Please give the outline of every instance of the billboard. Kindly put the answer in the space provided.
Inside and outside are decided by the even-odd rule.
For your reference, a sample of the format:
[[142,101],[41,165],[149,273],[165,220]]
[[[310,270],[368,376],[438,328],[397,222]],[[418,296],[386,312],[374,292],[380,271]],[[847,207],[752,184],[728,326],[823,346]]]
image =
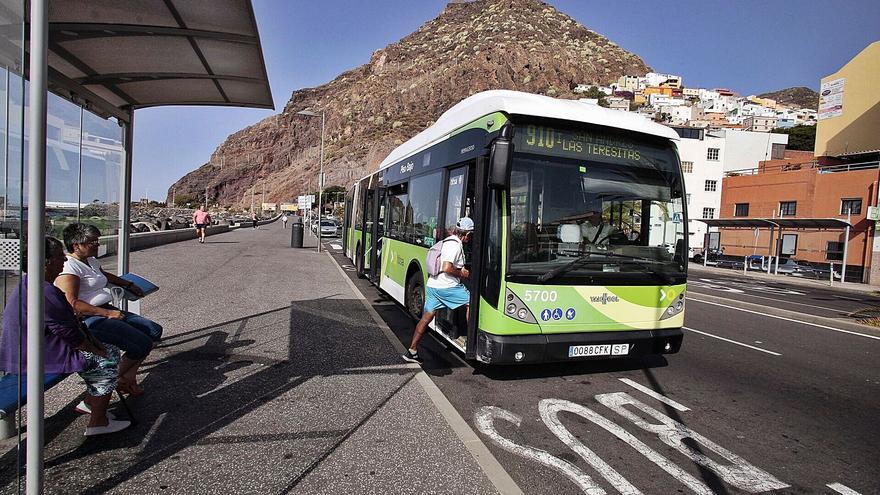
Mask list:
[[822,120],[843,115],[844,78],[839,78],[833,80],[821,83],[818,113],[818,119]]
[[261,207],[262,211],[275,211],[277,208],[277,204],[275,203],[262,203]]
[[298,211],[298,205],[294,203],[281,203],[280,208],[281,211]]

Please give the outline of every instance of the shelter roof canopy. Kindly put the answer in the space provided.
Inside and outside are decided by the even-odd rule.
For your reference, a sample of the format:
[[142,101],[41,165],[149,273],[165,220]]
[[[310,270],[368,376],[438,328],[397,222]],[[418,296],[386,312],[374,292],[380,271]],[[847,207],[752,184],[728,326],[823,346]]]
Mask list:
[[711,227],[738,228],[770,228],[793,229],[832,230],[843,229],[852,225],[845,220],[832,218],[774,218],[770,219],[754,218],[738,218],[734,219],[695,219]]
[[222,105],[274,109],[254,13],[250,0],[213,0],[206,2],[183,0],[50,0],[49,5],[49,47],[50,89],[59,94],[88,103],[90,110],[122,118],[128,110],[163,105]]

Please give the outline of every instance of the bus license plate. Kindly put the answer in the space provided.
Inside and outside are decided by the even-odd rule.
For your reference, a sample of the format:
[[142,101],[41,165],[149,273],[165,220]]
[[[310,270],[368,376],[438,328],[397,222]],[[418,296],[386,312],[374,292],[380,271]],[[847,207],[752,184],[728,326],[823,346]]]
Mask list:
[[601,345],[593,345],[569,346],[568,358],[578,357],[603,356],[616,356],[627,355],[629,350],[629,344],[605,344]]

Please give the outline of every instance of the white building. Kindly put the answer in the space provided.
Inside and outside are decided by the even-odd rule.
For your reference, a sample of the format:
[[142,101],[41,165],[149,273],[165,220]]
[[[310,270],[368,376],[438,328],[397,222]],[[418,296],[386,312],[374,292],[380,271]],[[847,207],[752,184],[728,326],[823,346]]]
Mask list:
[[789,138],[787,134],[760,132],[754,132],[732,129],[725,129],[712,133],[725,139],[725,150],[722,161],[723,165],[723,172],[748,169],[757,169],[759,161],[784,158],[784,152]]
[[627,75],[619,77],[617,84],[618,90],[622,90],[627,91],[634,92],[640,89],[640,78],[637,76],[625,76]]
[[613,97],[613,96],[606,99],[609,104],[609,108],[616,110],[625,111],[629,111],[629,107],[630,103],[627,99],[620,97]]
[[693,111],[693,107],[685,104],[673,104],[669,105],[663,105],[658,108],[660,113],[668,115],[670,125],[683,125],[688,123],[692,120],[694,112]]
[[683,96],[687,98],[695,97],[698,98],[700,97],[700,92],[703,91],[699,88],[683,88],[682,91]]
[[665,84],[670,87],[675,87],[680,88],[682,84],[682,80],[681,76],[670,74],[666,74],[650,72],[645,75],[645,79],[648,86],[660,86],[661,84]]
[[675,128],[681,137],[678,147],[684,177],[688,218],[689,245],[696,250],[702,250],[707,226],[698,219],[709,218],[719,218],[721,199],[722,179],[725,173],[733,170],[756,169],[759,161],[777,157],[784,157],[785,146],[788,141],[788,135],[730,130],[713,131],[694,128]]

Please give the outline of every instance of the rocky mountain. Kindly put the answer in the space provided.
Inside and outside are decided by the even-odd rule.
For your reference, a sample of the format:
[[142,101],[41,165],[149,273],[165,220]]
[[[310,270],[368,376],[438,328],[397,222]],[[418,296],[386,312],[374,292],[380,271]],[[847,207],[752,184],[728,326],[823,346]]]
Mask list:
[[792,87],[759,95],[760,98],[769,98],[777,101],[777,103],[794,108],[817,109],[818,105],[819,94],[815,91],[806,87]]
[[431,124],[444,111],[467,96],[489,89],[512,89],[564,98],[578,98],[573,89],[580,83],[606,83],[626,74],[643,74],[652,70],[638,57],[540,0],[476,0],[451,2],[440,15],[401,40],[374,52],[368,63],[343,73],[325,85],[295,91],[281,113],[228,136],[206,163],[171,186],[178,197],[204,198],[206,188],[211,202],[229,206],[250,207],[252,193],[259,204],[265,191],[266,202],[287,201],[307,192],[310,179],[313,192],[319,163],[320,120],[296,115],[304,109],[326,114],[325,171],[328,185],[345,185],[375,169],[390,151]]

